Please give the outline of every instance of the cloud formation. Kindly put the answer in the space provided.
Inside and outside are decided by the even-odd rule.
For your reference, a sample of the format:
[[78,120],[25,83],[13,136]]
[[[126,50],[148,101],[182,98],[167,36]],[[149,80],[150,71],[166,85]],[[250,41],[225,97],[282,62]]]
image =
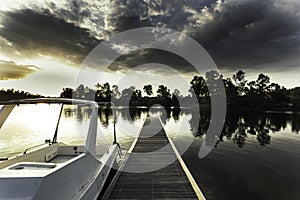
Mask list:
[[[134,28],[148,26],[170,28],[187,34],[204,46],[221,69],[234,71],[240,68],[257,70],[264,67],[279,69],[283,66],[292,68],[299,67],[300,41],[300,0],[176,0],[172,1],[166,0],[110,0],[98,1],[86,0],[56,1],[52,0],[44,3],[21,7],[17,9],[2,12],[0,31],[1,52],[16,56],[20,55],[28,57],[39,54],[45,54],[61,58],[74,63],[80,63],[90,50],[103,40],[114,34]],[[125,55],[118,60],[115,70],[120,70],[120,65],[129,66],[149,61],[166,60],[172,65],[176,65],[176,69],[186,72],[193,70],[185,62],[181,62],[180,58],[174,60],[174,55],[158,51],[146,50],[140,52],[136,52],[131,55]]]
[[36,66],[30,65],[19,65],[14,62],[10,61],[4,61],[0,60],[0,80],[4,80],[19,79],[23,78],[39,70],[41,69]]
[[288,65],[293,65],[300,62],[288,63],[299,54],[300,39],[299,35],[300,29],[300,2],[289,0],[267,0],[262,2],[257,0],[246,0],[240,1],[229,0],[225,1],[219,1],[210,8],[204,8],[199,12],[195,12],[189,19],[190,23],[195,24],[194,27],[186,26],[185,32],[190,35],[206,47],[218,64],[222,66],[239,67],[247,65],[253,68],[265,65],[270,64],[275,68],[278,63],[281,68],[284,61]]
[[67,62],[77,63],[81,63],[83,59],[100,41],[94,37],[90,35],[87,29],[83,29],[65,21],[57,18],[49,14],[37,12],[33,10],[28,9],[16,11],[6,12],[1,24],[0,35],[2,38],[1,43],[1,51],[15,57],[24,57],[28,58],[37,56],[38,55],[48,55],[56,57]]
[[[165,1],[143,1],[142,5],[148,9],[142,9],[136,5],[131,7],[122,6],[122,14],[113,17],[121,21],[125,21],[126,15],[133,16],[139,16],[149,23],[155,27],[163,27],[170,28],[181,31],[190,36],[201,44],[210,54],[220,69],[232,71],[243,68],[253,70],[261,70],[261,68],[268,68],[272,71],[281,69],[285,67],[291,70],[296,67],[299,67],[300,60],[298,55],[300,54],[300,1],[294,0],[266,0],[262,2],[258,0],[246,0],[238,1],[234,0],[202,1]],[[158,51],[155,52],[146,50],[139,57],[137,53],[122,60],[127,61],[131,64],[149,61],[160,60],[165,64],[169,64],[176,69],[185,72],[191,72],[193,68],[171,55]],[[114,30],[127,30],[123,27],[133,28],[142,26],[138,20],[130,20],[134,25],[124,23],[120,28],[118,23],[110,22],[115,25]]]

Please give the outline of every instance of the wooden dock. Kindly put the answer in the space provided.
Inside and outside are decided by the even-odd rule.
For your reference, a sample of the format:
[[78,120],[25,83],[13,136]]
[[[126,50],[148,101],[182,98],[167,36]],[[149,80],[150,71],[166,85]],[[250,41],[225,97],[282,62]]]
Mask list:
[[145,121],[139,136],[134,142],[127,155],[126,161],[115,177],[103,198],[104,199],[205,199],[199,188],[182,159],[175,146],[164,130],[162,123],[158,117],[148,117]]

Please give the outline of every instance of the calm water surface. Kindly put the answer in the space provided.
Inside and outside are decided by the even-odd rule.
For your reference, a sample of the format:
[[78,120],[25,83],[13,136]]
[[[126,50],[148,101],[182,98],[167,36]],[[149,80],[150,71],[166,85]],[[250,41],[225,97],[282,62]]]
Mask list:
[[[127,151],[130,147],[132,142],[139,132],[144,120],[148,114],[161,116],[166,130],[173,140],[178,149],[184,144],[191,142],[188,149],[182,153],[185,161],[207,199],[287,199],[296,200],[300,199],[300,115],[296,113],[256,112],[228,112],[223,131],[215,147],[209,155],[202,159],[198,158],[199,149],[205,137],[206,132],[209,125],[210,117],[209,112],[202,111],[200,117],[188,108],[166,110],[162,109],[154,109],[150,112],[145,108],[119,108],[116,112],[117,119],[116,132],[123,151]],[[31,105],[31,110],[35,110],[28,116],[24,115],[25,108],[14,109],[12,115],[17,116],[15,120],[8,118],[0,132],[0,157],[10,156],[22,152],[28,147],[43,143],[45,139],[52,139],[57,121],[57,115],[60,110],[59,106],[39,105]],[[90,116],[90,109],[86,108],[77,109],[71,106],[66,106],[63,111],[58,133],[58,141],[70,144],[83,144]],[[103,108],[99,110],[98,144],[110,144],[113,139],[113,115],[111,110]],[[30,124],[24,127],[25,122]]]

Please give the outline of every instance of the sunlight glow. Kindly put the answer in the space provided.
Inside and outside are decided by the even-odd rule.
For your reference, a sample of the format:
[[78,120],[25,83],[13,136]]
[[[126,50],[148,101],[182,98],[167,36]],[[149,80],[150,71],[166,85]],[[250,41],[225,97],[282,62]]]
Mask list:
[[22,105],[15,107],[5,122],[3,126],[0,130],[0,148],[1,156],[6,156],[22,153],[26,148],[45,143],[45,139],[52,139],[54,134],[57,122],[60,109],[60,105],[36,104],[38,105]]

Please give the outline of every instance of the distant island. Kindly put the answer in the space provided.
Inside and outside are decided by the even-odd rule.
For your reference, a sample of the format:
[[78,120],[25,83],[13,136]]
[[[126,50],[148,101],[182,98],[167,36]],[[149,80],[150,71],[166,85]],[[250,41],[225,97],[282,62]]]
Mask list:
[[[108,82],[102,85],[98,83],[94,88],[90,88],[81,84],[76,88],[65,87],[60,94],[60,98],[72,98],[89,100],[93,100],[99,102],[115,102],[118,106],[123,105],[138,106],[144,106],[149,107],[153,105],[158,104],[168,107],[178,107],[185,106],[190,107],[195,102],[191,100],[197,98],[200,107],[210,107],[210,97],[213,95],[218,95],[218,89],[209,92],[208,88],[209,84],[213,84],[215,80],[222,80],[224,84],[226,93],[228,109],[245,110],[274,110],[278,111],[289,110],[300,110],[300,87],[288,89],[276,83],[270,82],[270,76],[260,73],[255,81],[247,81],[245,72],[241,70],[233,74],[232,78],[225,78],[215,70],[206,72],[205,77],[199,76],[194,76],[190,83],[189,95],[183,96],[177,88],[172,93],[168,87],[160,84],[156,91],[157,96],[154,96],[154,89],[152,85],[145,85],[142,90],[147,94],[143,97],[142,91],[132,86],[121,91],[117,85],[110,85]],[[0,92],[0,101],[5,101],[14,99],[35,98],[43,97],[42,95],[36,94],[31,94],[27,92],[10,89],[5,90],[3,88]]]

